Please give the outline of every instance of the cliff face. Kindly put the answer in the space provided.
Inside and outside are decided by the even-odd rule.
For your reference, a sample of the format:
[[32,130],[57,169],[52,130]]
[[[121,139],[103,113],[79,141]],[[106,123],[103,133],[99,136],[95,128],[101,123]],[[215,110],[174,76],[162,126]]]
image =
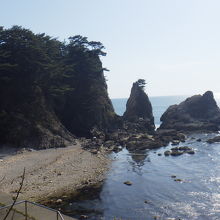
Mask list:
[[67,95],[62,99],[60,104],[58,100],[54,102],[54,108],[59,118],[63,124],[70,132],[79,136],[92,136],[91,132],[93,128],[95,128],[104,132],[111,128],[116,116],[110,99],[109,99],[107,91],[107,87],[104,76],[102,70],[98,73],[89,72],[89,76],[93,74],[93,78],[87,77],[82,80],[78,80],[74,86],[74,90]]
[[74,140],[72,135],[68,132],[60,122],[54,113],[52,109],[49,108],[47,104],[40,88],[38,87],[21,88],[15,87],[17,89],[8,89],[4,91],[10,93],[11,97],[3,97],[0,95],[1,100],[0,109],[0,144],[6,145],[10,145],[18,147],[46,148],[53,147],[62,147],[70,143]]
[[218,107],[211,91],[208,91],[202,95],[196,95],[186,99],[185,101],[177,105],[170,106],[162,116],[161,119],[162,123],[159,129],[175,129],[181,131],[205,131],[209,130],[212,131],[216,131],[219,129],[220,121],[220,110]]
[[73,135],[85,136],[89,136],[94,127],[104,131],[108,130],[115,119],[115,114],[107,92],[107,87],[104,76],[102,64],[99,57],[106,54],[101,50],[104,48],[100,42],[90,42],[84,37],[78,35],[70,38],[68,44],[60,42],[44,34],[35,34],[29,30],[15,26],[10,29],[4,29],[0,26],[0,131],[0,145],[10,145],[26,147],[36,147],[40,148],[64,146],[64,145],[73,142]]
[[154,131],[155,127],[154,123],[154,119],[152,111],[152,106],[149,99],[147,95],[139,84],[138,82],[134,82],[132,87],[130,96],[127,102],[126,106],[126,110],[123,117],[125,121],[142,124],[146,131]]

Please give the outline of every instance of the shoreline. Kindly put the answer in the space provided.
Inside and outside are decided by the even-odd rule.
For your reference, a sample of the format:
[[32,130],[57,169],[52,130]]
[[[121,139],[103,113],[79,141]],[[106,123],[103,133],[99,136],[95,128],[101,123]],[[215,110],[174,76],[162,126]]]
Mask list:
[[46,204],[48,202],[56,201],[56,199],[64,200],[69,198],[77,192],[77,190],[93,185],[97,185],[103,182],[105,178],[105,176],[110,164],[110,160],[108,157],[108,153],[104,149],[95,154],[85,150],[81,146],[82,142],[78,141],[76,145],[69,146],[65,148],[54,148],[29,152],[24,152],[19,154],[7,156],[0,160],[0,179],[2,179],[0,185],[0,191],[8,194],[12,196],[16,195],[17,190],[21,181],[21,176],[25,167],[26,171],[23,188],[18,198]]

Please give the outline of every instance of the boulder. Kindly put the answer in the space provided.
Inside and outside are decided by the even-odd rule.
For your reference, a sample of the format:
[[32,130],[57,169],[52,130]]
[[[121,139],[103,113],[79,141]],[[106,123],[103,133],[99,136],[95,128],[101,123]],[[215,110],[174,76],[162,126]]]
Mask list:
[[124,184],[130,186],[132,185],[132,182],[128,181],[125,181]]
[[184,147],[179,147],[171,148],[171,150],[168,150],[164,152],[165,157],[166,156],[171,156],[169,155],[174,156],[179,156],[183,154],[195,154],[195,150],[194,152],[193,148],[186,146],[182,146]]
[[154,119],[152,111],[152,106],[147,94],[146,94],[144,90],[144,86],[141,84],[139,79],[137,82],[133,83],[132,90],[131,88],[131,93],[126,105],[126,110],[123,116],[124,120],[129,123],[127,123],[128,128],[132,129],[132,125],[133,126],[133,130],[140,131],[153,132],[155,129]]
[[167,155],[165,154],[167,151],[164,152],[164,155],[167,156],[171,155],[172,156],[178,156],[184,154],[195,154],[195,150],[194,152],[193,148],[186,146],[181,146],[183,147],[179,147],[171,148],[171,152],[169,151],[168,150],[169,154],[167,152]]
[[208,91],[202,95],[196,95],[188,98],[184,101],[178,105],[173,105],[168,108],[161,118],[162,123],[159,129],[173,129],[177,131],[187,132],[204,131],[216,131],[219,129],[220,121],[220,110],[216,103],[216,102],[211,91]]
[[207,140],[207,143],[212,144],[212,143],[216,143],[220,142],[220,136],[217,136],[213,138]]
[[166,156],[168,156],[172,153],[169,151],[165,151],[164,154]]
[[135,137],[133,136],[129,137],[125,142],[125,145],[127,149],[131,152],[138,150],[155,149],[160,147],[165,146],[164,142],[163,142],[159,139],[154,139],[150,137],[152,136],[147,136],[143,134],[139,134],[139,135]]

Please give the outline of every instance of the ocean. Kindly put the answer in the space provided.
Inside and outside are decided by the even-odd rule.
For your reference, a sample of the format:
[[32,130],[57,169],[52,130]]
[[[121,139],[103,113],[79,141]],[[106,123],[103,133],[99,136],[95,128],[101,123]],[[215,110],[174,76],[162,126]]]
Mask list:
[[[178,104],[183,101],[188,97],[186,96],[156,96],[154,97],[149,97],[150,100],[152,105],[154,118],[156,127],[160,125],[160,118],[161,116],[166,110],[170,105]],[[112,99],[112,103],[115,111],[117,114],[121,116],[125,112],[126,108],[126,104],[127,100],[126,98],[121,98],[123,99]]]
[[[186,154],[175,157],[170,156],[166,157],[163,153],[173,147],[171,145],[154,150],[147,150],[144,152],[129,152],[125,147],[121,152],[111,154],[112,164],[104,182],[101,188],[94,194],[78,201],[74,200],[64,208],[74,217],[78,217],[82,214],[86,215],[91,220],[151,220],[155,219],[166,220],[170,219],[193,220],[215,220],[220,219],[220,143],[209,144],[205,141],[217,134],[202,133],[204,134],[193,134],[188,137],[185,143],[181,143],[180,146],[188,146],[194,148],[196,154],[192,155]],[[152,106],[156,125],[160,124],[160,117],[170,104],[177,104],[187,98],[183,96],[173,97],[151,97]],[[113,99],[112,102],[118,115],[122,115],[125,110],[126,99]],[[125,181],[129,181],[133,184],[130,186],[123,184]],[[174,181],[173,175],[181,181]],[[199,143],[197,139],[203,140]]]

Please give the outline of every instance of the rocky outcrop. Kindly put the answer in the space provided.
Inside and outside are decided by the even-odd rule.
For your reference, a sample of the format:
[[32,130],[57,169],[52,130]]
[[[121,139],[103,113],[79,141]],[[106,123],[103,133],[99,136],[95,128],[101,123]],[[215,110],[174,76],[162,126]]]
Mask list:
[[207,143],[211,144],[215,143],[219,143],[220,141],[220,136],[216,136],[216,137],[208,139],[207,142]]
[[153,132],[155,128],[154,121],[154,119],[152,111],[152,106],[148,97],[146,93],[145,93],[142,84],[141,86],[138,80],[137,82],[133,83],[132,90],[131,88],[131,93],[126,105],[126,110],[123,116],[124,121],[128,123],[127,124],[128,129],[130,129],[148,132]]
[[114,111],[111,101],[108,96],[107,87],[102,69],[102,65],[101,62],[98,62],[100,71],[99,74],[91,73],[89,74],[93,75],[92,79],[90,75],[78,81],[76,85],[75,80],[73,85],[69,85],[75,89],[63,98],[55,102],[54,106],[53,106],[58,117],[61,121],[64,126],[72,133],[78,136],[82,136],[91,137],[95,135],[94,130],[102,131],[105,133],[112,128],[117,125],[117,117]]
[[193,131],[215,131],[219,130],[220,122],[220,110],[215,101],[213,95],[212,91],[208,91],[202,95],[196,95],[188,98],[184,101],[178,105],[173,105],[168,108],[161,118],[162,123],[159,129],[174,129],[178,131],[190,132]]
[[104,73],[105,68],[102,67],[100,56],[104,56],[106,53],[102,51],[104,47],[100,42],[88,41],[86,37],[78,35],[69,38],[69,43],[64,43],[44,34],[35,34],[31,31],[18,26],[15,26],[10,29],[5,29],[0,27],[0,132],[0,145],[10,145],[27,148],[31,147],[42,148],[63,146],[67,143],[72,143],[73,135],[80,136],[93,136],[94,131],[105,134],[109,130],[114,128],[121,120],[114,112],[112,104],[108,96]]
[[47,104],[40,88],[38,87],[30,86],[29,88],[25,87],[19,89],[15,87],[8,88],[5,92],[10,93],[12,97],[5,99],[0,94],[1,99],[0,110],[0,145],[34,148],[64,147],[69,144],[74,142],[74,138],[60,122],[51,108],[49,108]]
[[179,147],[171,148],[171,151],[168,150],[164,152],[164,155],[167,156],[171,155],[172,156],[179,156],[183,154],[195,154],[195,152],[193,148],[186,146],[182,146],[184,147]]

